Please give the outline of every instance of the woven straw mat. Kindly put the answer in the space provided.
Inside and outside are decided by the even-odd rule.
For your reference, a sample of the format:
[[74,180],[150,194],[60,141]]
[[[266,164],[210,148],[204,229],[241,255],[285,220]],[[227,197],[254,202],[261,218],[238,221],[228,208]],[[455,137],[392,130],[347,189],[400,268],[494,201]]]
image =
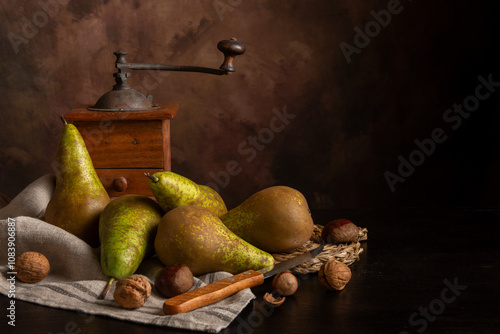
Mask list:
[[[359,229],[359,236],[357,242],[336,244],[325,244],[323,251],[316,257],[290,270],[292,272],[298,274],[306,274],[318,272],[322,264],[332,259],[345,264],[350,265],[359,259],[359,255],[364,251],[361,247],[360,241],[367,240],[367,229],[358,227]],[[302,246],[290,252],[278,253],[272,254],[276,262],[281,262],[299,255],[303,253],[308,252],[321,245],[321,233],[323,229],[322,225],[314,224],[314,231],[309,241],[308,241]]]

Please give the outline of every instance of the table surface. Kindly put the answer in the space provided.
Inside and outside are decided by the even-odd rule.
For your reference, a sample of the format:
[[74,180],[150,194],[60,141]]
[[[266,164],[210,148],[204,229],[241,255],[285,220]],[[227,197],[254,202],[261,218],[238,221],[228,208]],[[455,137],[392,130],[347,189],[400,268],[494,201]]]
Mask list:
[[[271,310],[263,307],[263,295],[271,290],[271,280],[266,280],[264,284],[252,289],[257,298],[246,307],[232,324],[220,333],[454,333],[500,333],[499,245],[500,233],[500,209],[437,209],[409,208],[405,209],[378,209],[314,211],[312,216],[317,224],[324,224],[336,218],[349,218],[359,226],[368,228],[368,240],[361,243],[363,250],[359,261],[351,265],[352,279],[342,292],[328,291],[320,285],[316,274],[299,275],[299,289],[295,295],[288,297],[282,306]],[[93,316],[16,301],[16,333],[165,333],[165,328],[141,325],[98,316]],[[1,309],[5,311],[8,300],[6,296],[0,296]],[[194,333],[190,331],[168,328],[168,333]],[[1,320],[0,329],[12,329],[5,320]]]

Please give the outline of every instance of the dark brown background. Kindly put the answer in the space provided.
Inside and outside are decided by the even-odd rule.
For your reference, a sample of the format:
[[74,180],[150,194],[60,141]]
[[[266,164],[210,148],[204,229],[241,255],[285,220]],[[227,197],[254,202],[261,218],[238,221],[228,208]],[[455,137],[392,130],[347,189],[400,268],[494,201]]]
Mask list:
[[[220,39],[236,36],[247,48],[246,54],[236,59],[237,73],[224,77],[187,73],[132,72],[131,83],[137,89],[153,96],[157,103],[176,102],[180,104],[178,116],[172,123],[172,170],[203,184],[213,182],[213,174],[225,170],[228,161],[237,161],[242,170],[219,191],[231,208],[259,189],[278,184],[293,186],[303,192],[313,208],[352,208],[382,206],[495,206],[500,202],[499,187],[499,93],[495,92],[455,131],[442,119],[445,111],[474,93],[480,75],[500,82],[498,43],[499,11],[495,1],[401,0],[402,9],[348,64],[339,45],[343,42],[353,44],[356,27],[362,28],[373,19],[369,11],[385,9],[390,1],[367,0],[315,1],[266,0],[256,1],[223,0],[209,1],[84,1],[50,0],[17,2],[1,0],[0,161],[0,191],[13,196],[38,177],[50,171],[62,125],[58,117],[84,104],[92,104],[113,85],[114,51],[121,48],[129,52],[128,61],[195,65],[219,67],[222,57],[215,47]],[[384,177],[386,171],[397,173],[400,155],[406,158],[417,148],[413,140],[429,138],[434,128],[443,128],[448,138],[402,183],[397,183],[393,193]],[[251,162],[249,153],[243,154],[237,148],[251,137],[269,133],[273,111],[285,109],[296,117],[282,130],[273,134]],[[8,36],[30,36],[15,50]],[[27,22],[38,23],[37,32],[26,31]],[[41,3],[51,3],[49,14],[43,14]]]

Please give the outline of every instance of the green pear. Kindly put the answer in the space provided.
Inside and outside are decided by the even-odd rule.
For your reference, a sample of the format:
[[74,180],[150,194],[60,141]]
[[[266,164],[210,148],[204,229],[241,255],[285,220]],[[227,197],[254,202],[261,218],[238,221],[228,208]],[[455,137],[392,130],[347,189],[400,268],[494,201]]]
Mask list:
[[307,202],[303,194],[292,188],[284,186],[274,186],[262,190],[254,194],[238,206],[220,217],[221,221],[234,233],[251,244],[265,251],[273,253],[280,252],[287,252],[301,246],[310,239],[314,229],[314,225]]
[[145,257],[152,254],[154,250],[154,243],[157,227],[161,219],[163,212],[157,203],[152,199],[146,196],[141,195],[127,194],[112,200],[104,209],[101,214],[99,222],[99,232],[101,247],[101,266],[104,274],[110,278],[108,285],[110,285],[114,279],[122,279],[131,276],[137,269]]
[[86,242],[93,247],[99,246],[99,236],[98,232],[99,216],[104,207],[109,203],[110,199],[95,170],[91,159],[84,142],[78,130],[74,125],[66,123],[63,118],[65,125],[61,134],[56,155],[56,187],[46,209],[45,218],[46,222],[59,227],[73,234]]
[[150,178],[149,185],[157,201],[165,212],[180,206],[192,205],[196,205],[204,207],[213,212],[215,215],[220,216],[227,212],[226,206],[223,200],[215,190],[207,186],[198,184],[185,177],[170,171],[165,171],[152,174],[146,173],[145,175]]
[[195,276],[217,271],[226,271],[234,274],[251,269],[255,270],[272,265],[274,261],[272,256],[241,239],[229,230],[214,213],[205,208],[193,205],[177,207],[166,213],[159,224],[154,246],[157,255],[161,262],[166,266],[178,263],[183,263],[187,265]]

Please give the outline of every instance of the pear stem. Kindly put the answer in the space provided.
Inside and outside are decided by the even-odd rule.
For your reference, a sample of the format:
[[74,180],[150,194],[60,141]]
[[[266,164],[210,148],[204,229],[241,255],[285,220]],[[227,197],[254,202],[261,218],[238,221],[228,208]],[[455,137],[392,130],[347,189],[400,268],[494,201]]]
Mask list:
[[111,277],[108,282],[107,284],[99,296],[99,299],[103,299],[107,296],[106,295],[111,287],[113,282],[115,278]]
[[147,177],[151,179],[154,183],[157,183],[159,180],[159,178],[154,176],[149,173],[144,173]]
[[64,125],[67,125],[67,121],[65,120],[64,116],[62,116],[60,117]]

